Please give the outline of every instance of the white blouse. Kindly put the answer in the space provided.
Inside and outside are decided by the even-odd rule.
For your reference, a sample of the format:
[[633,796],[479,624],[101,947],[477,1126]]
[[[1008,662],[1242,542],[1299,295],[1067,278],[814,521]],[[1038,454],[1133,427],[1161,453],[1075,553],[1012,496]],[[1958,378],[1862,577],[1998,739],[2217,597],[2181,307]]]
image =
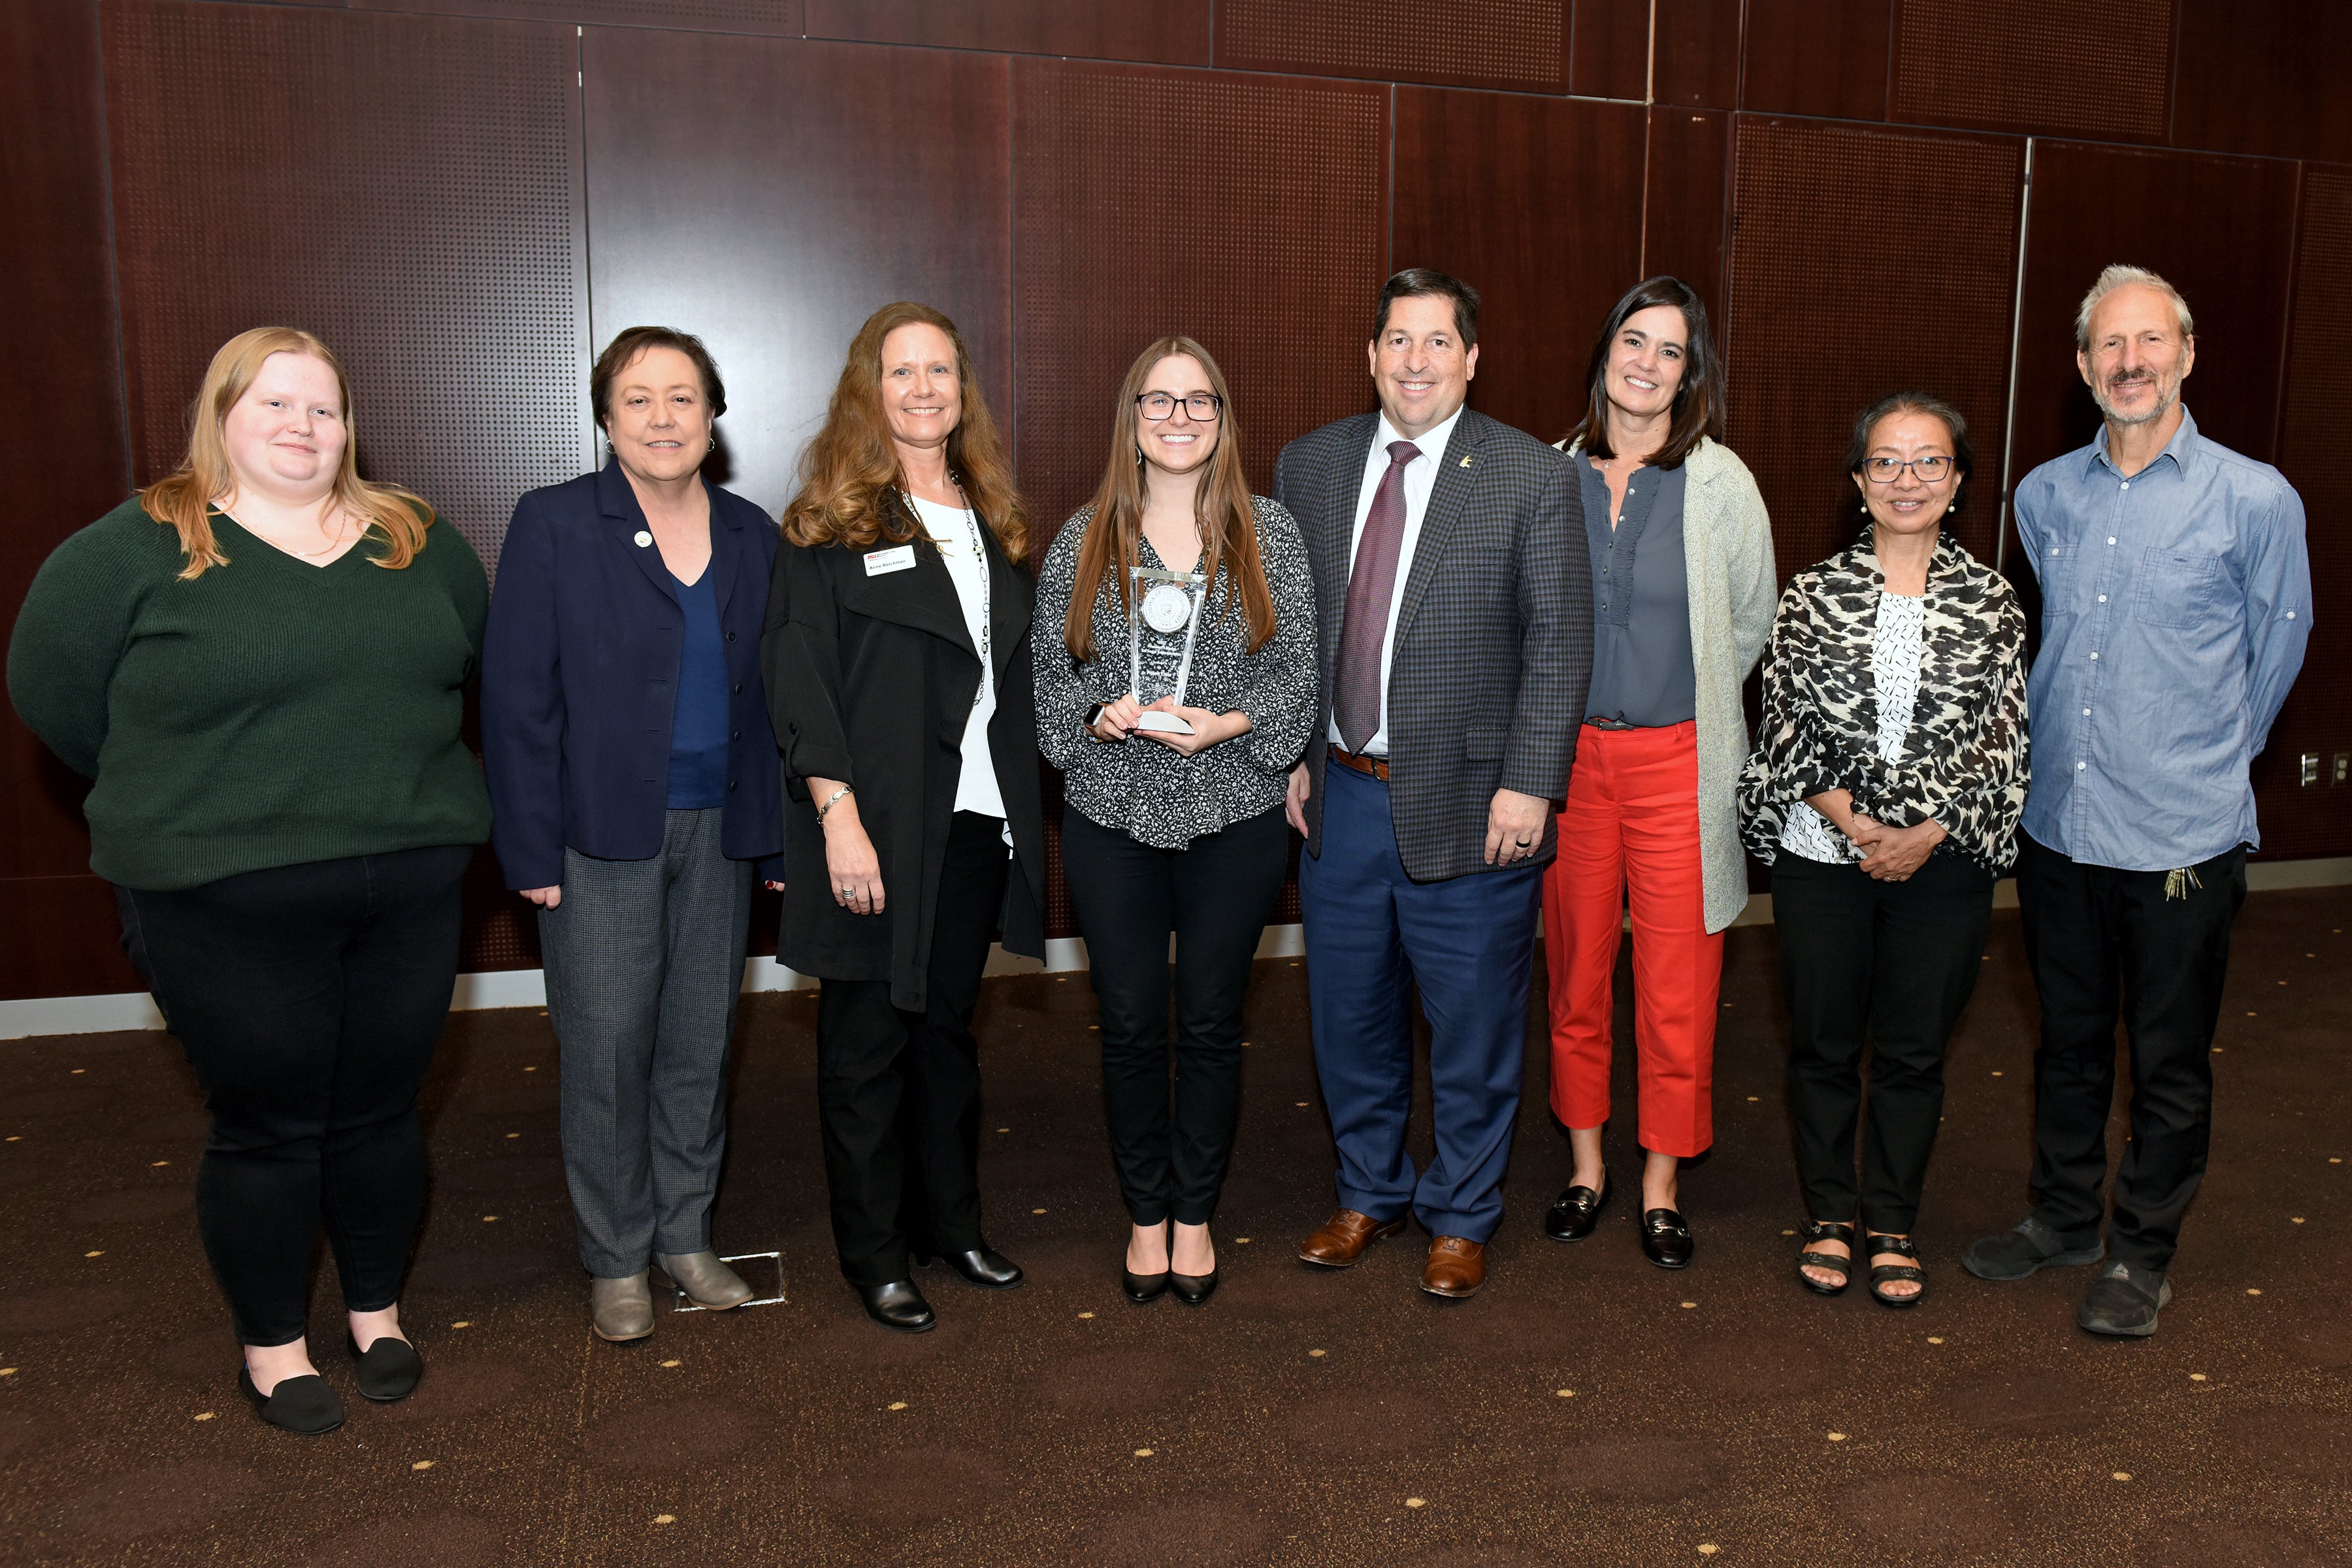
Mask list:
[[[1917,692],[1926,597],[1881,594],[1873,637],[1873,674],[1877,710],[1876,749],[1882,761],[1897,763],[1903,757]],[[1834,864],[1864,858],[1864,851],[1810,805],[1801,801],[1790,807],[1779,842],[1781,848],[1813,861]]]
[[[985,630],[989,610],[988,563],[977,518],[970,511],[910,496],[917,516],[940,550],[955,587],[973,651],[981,653],[989,647]],[[1002,819],[1007,816],[989,745],[988,725],[997,709],[997,691],[989,660],[984,655],[978,698],[968,718],[961,742],[961,765],[954,808]]]

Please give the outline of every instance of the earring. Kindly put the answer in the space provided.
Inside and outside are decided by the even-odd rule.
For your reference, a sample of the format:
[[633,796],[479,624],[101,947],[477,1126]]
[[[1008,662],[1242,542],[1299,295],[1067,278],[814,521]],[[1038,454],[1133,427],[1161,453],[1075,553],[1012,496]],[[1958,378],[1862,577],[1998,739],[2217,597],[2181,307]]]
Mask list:
[[1947,509],[1948,514],[1957,512],[1957,503],[1949,503]]
[[1135,447],[1135,458],[1139,466],[1144,465],[1146,459],[1139,443]]
[[1870,513],[1866,502],[1860,504],[1859,510],[1860,513],[1866,516]]
[[707,450],[715,451],[716,446],[715,437],[709,438]]

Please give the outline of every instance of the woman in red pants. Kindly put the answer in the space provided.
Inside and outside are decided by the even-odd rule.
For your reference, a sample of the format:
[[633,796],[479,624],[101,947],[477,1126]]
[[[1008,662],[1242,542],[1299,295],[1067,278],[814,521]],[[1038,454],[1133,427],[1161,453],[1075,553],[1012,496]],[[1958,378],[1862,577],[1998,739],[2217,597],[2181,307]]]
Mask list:
[[1545,1234],[1562,1242],[1589,1237],[1610,1194],[1601,1135],[1610,1115],[1614,973],[1622,910],[1631,905],[1635,983],[1643,1250],[1655,1265],[1679,1269],[1692,1258],[1693,1237],[1678,1208],[1678,1164],[1712,1143],[1710,1086],[1723,932],[1748,897],[1734,793],[1748,744],[1739,691],[1769,637],[1777,584],[1769,518],[1749,470],[1723,445],[1723,373],[1700,299],[1681,279],[1658,276],[1636,285],[1612,310],[1591,353],[1587,416],[1564,442],[1581,481],[1594,597],[1595,646],[1590,695],[1543,898],[1552,1047],[1551,1104],[1574,1150],[1573,1181],[1547,1214]]

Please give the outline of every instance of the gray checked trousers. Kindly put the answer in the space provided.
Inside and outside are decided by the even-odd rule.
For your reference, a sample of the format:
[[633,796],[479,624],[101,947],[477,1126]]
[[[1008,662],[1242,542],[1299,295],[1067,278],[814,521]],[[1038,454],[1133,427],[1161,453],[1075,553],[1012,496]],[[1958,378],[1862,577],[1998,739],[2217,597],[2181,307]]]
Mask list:
[[721,809],[668,810],[662,853],[641,860],[604,860],[566,848],[561,903],[539,915],[550,1014],[561,1051],[561,1136],[582,1261],[593,1278],[618,1279],[643,1271],[653,1254],[683,1255],[709,1247],[709,1214],[724,1152],[727,1070],[747,942],[754,866],[721,854]]

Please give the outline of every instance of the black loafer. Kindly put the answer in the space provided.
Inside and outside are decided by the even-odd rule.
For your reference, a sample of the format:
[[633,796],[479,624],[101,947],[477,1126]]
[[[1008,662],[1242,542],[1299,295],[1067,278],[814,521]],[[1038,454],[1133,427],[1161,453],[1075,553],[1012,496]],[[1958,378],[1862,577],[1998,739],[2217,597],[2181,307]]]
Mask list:
[[936,1327],[936,1314],[919,1290],[911,1281],[895,1281],[877,1286],[859,1286],[856,1288],[868,1317],[882,1327],[903,1332],[923,1332]]
[[1695,1247],[1691,1231],[1677,1210],[1668,1208],[1646,1210],[1642,1220],[1642,1243],[1644,1253],[1653,1263],[1664,1268],[1679,1269],[1690,1264]]
[[1171,1271],[1167,1277],[1168,1284],[1179,1300],[1189,1306],[1199,1306],[1206,1302],[1215,1291],[1219,1279],[1219,1271],[1213,1268],[1208,1274],[1201,1276],[1187,1275]]
[[1168,1292],[1171,1276],[1170,1271],[1164,1270],[1153,1274],[1142,1275],[1122,1268],[1123,1288],[1128,1300],[1137,1304],[1149,1304]]
[[942,1258],[967,1281],[982,1288],[1000,1289],[1014,1288],[1021,1284],[1024,1277],[1022,1269],[984,1243],[979,1247],[967,1251],[947,1254],[917,1254],[914,1258],[918,1267],[926,1267]]
[[249,1369],[240,1369],[237,1386],[266,1422],[282,1430],[303,1436],[323,1435],[339,1428],[345,1415],[340,1400],[323,1378],[314,1373],[280,1379],[268,1396],[261,1394],[250,1376]]
[[413,1393],[421,1379],[424,1364],[412,1344],[394,1335],[380,1336],[362,1352],[354,1337],[347,1335],[347,1348],[358,1363],[356,1380],[361,1393],[371,1401],[385,1403],[400,1401]]
[[1598,1217],[1612,1194],[1612,1186],[1604,1175],[1602,1186],[1598,1190],[1580,1184],[1568,1187],[1552,1205],[1542,1225],[1545,1236],[1559,1242],[1575,1242],[1588,1237],[1596,1227]]

